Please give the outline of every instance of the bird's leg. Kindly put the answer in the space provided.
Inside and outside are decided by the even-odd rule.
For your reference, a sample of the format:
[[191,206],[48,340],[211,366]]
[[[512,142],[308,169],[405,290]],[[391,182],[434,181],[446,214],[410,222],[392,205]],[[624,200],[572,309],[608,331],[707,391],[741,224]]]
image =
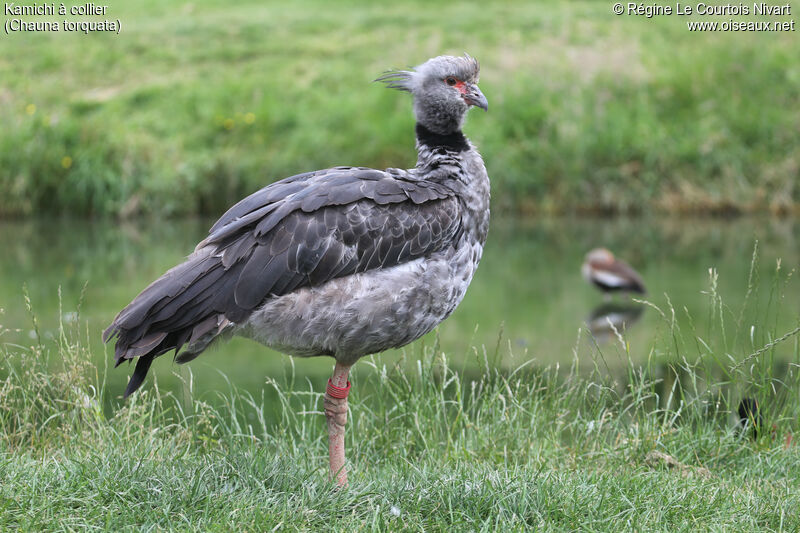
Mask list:
[[337,362],[332,375],[328,382],[326,393],[324,397],[324,408],[328,426],[329,438],[330,479],[335,479],[339,488],[347,485],[347,473],[345,464],[344,445],[345,426],[347,419],[347,397],[349,393],[350,385],[348,378],[350,366],[341,364]]

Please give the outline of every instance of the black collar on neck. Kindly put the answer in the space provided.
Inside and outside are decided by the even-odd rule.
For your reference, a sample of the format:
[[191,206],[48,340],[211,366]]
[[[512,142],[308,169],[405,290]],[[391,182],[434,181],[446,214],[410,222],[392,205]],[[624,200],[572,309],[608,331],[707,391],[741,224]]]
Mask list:
[[424,145],[432,149],[443,148],[449,151],[462,152],[470,149],[468,141],[461,131],[457,130],[449,134],[445,135],[438,134],[430,130],[422,124],[416,123],[416,135],[419,143]]

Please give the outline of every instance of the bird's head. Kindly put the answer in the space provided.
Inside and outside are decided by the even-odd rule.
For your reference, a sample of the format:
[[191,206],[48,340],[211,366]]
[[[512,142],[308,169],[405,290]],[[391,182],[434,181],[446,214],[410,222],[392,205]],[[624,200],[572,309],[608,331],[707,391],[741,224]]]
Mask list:
[[615,258],[612,252],[604,248],[596,248],[587,253],[585,260],[587,263],[606,264],[610,264],[614,262]]
[[461,129],[466,113],[471,106],[476,106],[488,111],[488,101],[477,86],[480,67],[477,60],[466,54],[462,57],[440,56],[433,58],[410,70],[390,71],[377,79],[392,88],[410,92],[414,98],[414,110],[417,122],[438,134],[446,135]]

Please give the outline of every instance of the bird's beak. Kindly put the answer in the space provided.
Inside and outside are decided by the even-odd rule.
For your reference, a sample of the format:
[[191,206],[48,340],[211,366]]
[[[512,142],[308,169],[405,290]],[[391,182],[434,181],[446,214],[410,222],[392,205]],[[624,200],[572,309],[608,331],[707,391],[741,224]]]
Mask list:
[[469,84],[466,91],[463,96],[465,101],[468,105],[476,106],[484,110],[484,111],[488,111],[488,101],[485,97],[480,90],[477,85]]

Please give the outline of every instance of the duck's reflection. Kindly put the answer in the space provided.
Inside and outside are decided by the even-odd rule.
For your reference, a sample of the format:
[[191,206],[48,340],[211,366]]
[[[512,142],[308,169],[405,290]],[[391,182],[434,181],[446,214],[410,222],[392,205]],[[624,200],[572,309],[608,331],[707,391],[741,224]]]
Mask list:
[[640,320],[644,310],[644,305],[628,302],[624,303],[612,302],[606,302],[594,308],[586,319],[586,323],[590,332],[598,343],[603,344],[608,342],[613,339],[616,335],[615,331],[620,334],[629,329]]

